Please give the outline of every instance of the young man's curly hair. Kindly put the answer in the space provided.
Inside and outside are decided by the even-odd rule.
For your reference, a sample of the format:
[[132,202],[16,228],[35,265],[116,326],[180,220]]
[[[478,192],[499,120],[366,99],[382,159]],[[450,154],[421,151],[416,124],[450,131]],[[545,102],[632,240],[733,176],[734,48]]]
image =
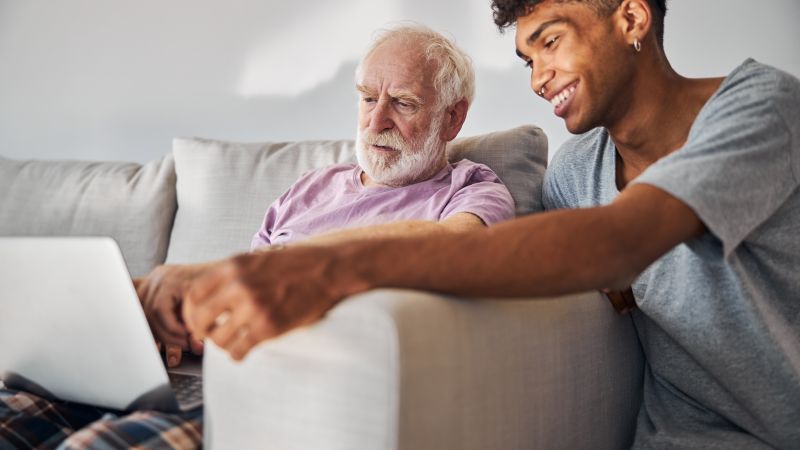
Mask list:
[[[546,0],[493,0],[492,6],[494,21],[498,28],[502,31],[516,23],[518,18],[529,14],[536,5]],[[561,3],[572,2],[585,3],[592,8],[602,17],[608,17],[621,4],[622,0],[553,0]],[[647,0],[654,14],[654,29],[660,45],[663,45],[663,21],[667,11],[666,0]]]

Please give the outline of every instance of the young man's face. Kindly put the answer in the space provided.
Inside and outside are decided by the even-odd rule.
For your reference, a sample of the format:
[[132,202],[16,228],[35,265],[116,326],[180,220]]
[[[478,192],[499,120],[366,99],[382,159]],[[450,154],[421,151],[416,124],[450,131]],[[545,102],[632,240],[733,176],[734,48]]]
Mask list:
[[630,48],[624,44],[622,33],[615,24],[616,12],[609,17],[600,17],[594,9],[582,3],[571,2],[559,3],[552,0],[546,0],[536,6],[532,12],[518,19],[515,39],[518,55],[531,65],[531,88],[553,105],[554,114],[563,118],[569,131],[578,134],[619,119],[631,94],[625,89],[632,75]]

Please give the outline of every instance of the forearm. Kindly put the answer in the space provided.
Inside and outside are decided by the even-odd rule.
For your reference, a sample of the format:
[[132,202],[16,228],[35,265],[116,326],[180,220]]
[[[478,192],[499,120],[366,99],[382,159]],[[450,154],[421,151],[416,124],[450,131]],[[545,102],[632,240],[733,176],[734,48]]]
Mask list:
[[619,233],[612,227],[598,227],[596,222],[607,220],[600,211],[571,210],[530,216],[487,229],[464,233],[443,235],[428,239],[393,238],[375,242],[355,242],[341,250],[343,258],[349,260],[345,265],[358,272],[369,286],[413,288],[467,296],[532,296],[555,295],[602,287],[611,287],[629,282],[638,271],[628,258],[623,258],[625,243],[615,238]]
[[306,239],[293,245],[335,245],[354,240],[373,240],[397,238],[401,237],[410,238],[417,238],[423,236],[433,236],[450,231],[437,222],[417,220],[419,221],[406,221],[383,224],[371,226],[336,230]]
[[627,189],[612,204],[600,207],[557,211],[533,215],[507,222],[488,229],[465,233],[444,235],[429,239],[410,240],[398,238],[376,242],[361,242],[337,249],[346,266],[353,274],[353,284],[360,286],[414,288],[467,296],[548,296],[601,288],[621,289],[628,286],[642,270],[676,245],[704,233],[705,227],[694,212],[682,202],[657,188],[645,185],[638,185]]

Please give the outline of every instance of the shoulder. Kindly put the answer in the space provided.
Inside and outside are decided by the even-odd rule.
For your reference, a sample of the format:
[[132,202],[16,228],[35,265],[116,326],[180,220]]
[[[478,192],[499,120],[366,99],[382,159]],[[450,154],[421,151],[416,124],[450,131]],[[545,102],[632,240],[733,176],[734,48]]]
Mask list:
[[450,185],[445,189],[448,193],[447,204],[441,216],[443,219],[459,212],[467,212],[480,218],[487,225],[491,225],[513,218],[515,213],[514,201],[508,189],[493,170],[487,166],[464,159],[449,165]]
[[583,134],[572,137],[564,143],[554,155],[548,167],[548,172],[552,173],[559,172],[572,172],[576,169],[589,170],[594,164],[598,157],[602,157],[602,152],[605,148],[611,139],[606,128],[598,127]]
[[772,97],[778,94],[789,92],[797,93],[800,88],[800,81],[794,76],[786,72],[771,66],[756,61],[752,59],[748,59],[736,68],[729,74],[721,88],[721,92],[731,94],[751,94],[754,92],[758,92],[769,97]]
[[352,163],[340,163],[310,170],[301,175],[295,183],[296,184],[302,184],[315,183],[324,181],[328,182],[339,178],[348,179],[353,170],[357,169],[357,165]]
[[752,59],[748,59],[729,74],[723,82],[719,89],[709,101],[705,113],[708,118],[714,118],[756,114],[772,114],[784,121],[797,121],[798,114],[797,105],[800,100],[800,81],[792,75],[771,66],[760,63]]
[[473,162],[467,159],[463,159],[450,165],[451,171],[450,170],[451,184],[460,183],[466,185],[481,182],[493,182],[502,183],[497,174],[489,167],[483,164]]
[[307,195],[317,195],[324,192],[338,191],[338,187],[346,186],[353,178],[352,173],[358,167],[354,164],[350,163],[345,163],[341,164],[336,164],[310,170],[299,176],[288,188],[283,195],[284,200],[291,198],[301,198]]
[[603,128],[596,128],[588,132],[574,137],[565,142],[555,154],[546,171],[543,189],[543,201],[546,209],[571,208],[575,207],[588,206],[601,202],[603,182],[604,178],[613,167],[606,167],[606,153],[614,149],[607,130]]

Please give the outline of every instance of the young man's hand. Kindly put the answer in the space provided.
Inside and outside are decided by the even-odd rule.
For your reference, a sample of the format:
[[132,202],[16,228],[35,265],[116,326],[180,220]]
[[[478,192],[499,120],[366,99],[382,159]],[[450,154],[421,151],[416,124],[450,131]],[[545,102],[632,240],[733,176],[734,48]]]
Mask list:
[[283,250],[245,254],[216,264],[194,280],[183,298],[183,314],[188,328],[196,339],[209,338],[222,348],[229,352],[232,358],[240,361],[256,344],[297,327],[314,322],[346,296],[366,289],[343,271],[337,271],[329,250],[319,247],[288,247]]

